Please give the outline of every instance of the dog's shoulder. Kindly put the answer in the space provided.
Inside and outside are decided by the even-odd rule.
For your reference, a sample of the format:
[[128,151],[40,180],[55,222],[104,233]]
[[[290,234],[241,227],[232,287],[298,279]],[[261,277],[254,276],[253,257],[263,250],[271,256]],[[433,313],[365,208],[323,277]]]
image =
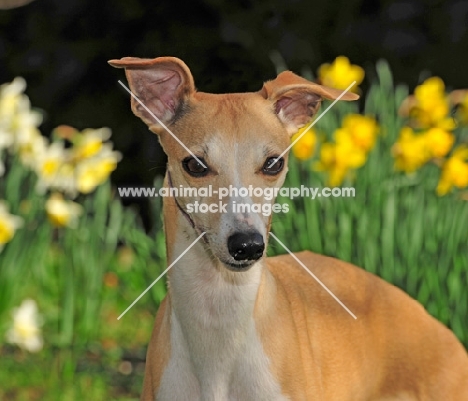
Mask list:
[[381,308],[390,303],[395,308],[421,312],[425,311],[423,307],[397,287],[355,265],[330,257],[307,251],[298,253],[267,258],[267,269],[286,293],[296,292],[312,309],[319,305],[320,309],[326,305],[331,305],[340,307],[317,281],[317,279],[325,286],[349,308],[356,314],[358,313],[362,316],[372,313],[375,308]]
[[370,283],[376,286],[385,285],[381,279],[359,267],[332,257],[318,254],[308,251],[303,251],[290,255],[288,254],[267,258],[267,266],[269,271],[276,277],[283,281],[294,283],[301,286],[311,284],[314,276],[328,286],[329,285],[337,289],[342,287],[349,290],[356,289],[354,290],[362,289],[362,285]]
[[[283,255],[266,259],[268,271],[275,280],[278,290],[295,305],[298,301],[306,307],[306,313],[313,315],[319,315],[332,326],[336,323],[342,327],[358,327],[364,330],[369,330],[368,322],[377,320],[381,322],[373,327],[387,327],[386,333],[393,333],[401,337],[408,336],[412,339],[417,331],[422,343],[436,342],[443,343],[449,349],[461,347],[453,333],[429,314],[421,304],[396,286],[361,268],[337,259],[306,251],[290,255]],[[312,277],[311,273],[319,280],[345,305],[357,316],[356,324],[350,324],[353,320],[318,282]]]

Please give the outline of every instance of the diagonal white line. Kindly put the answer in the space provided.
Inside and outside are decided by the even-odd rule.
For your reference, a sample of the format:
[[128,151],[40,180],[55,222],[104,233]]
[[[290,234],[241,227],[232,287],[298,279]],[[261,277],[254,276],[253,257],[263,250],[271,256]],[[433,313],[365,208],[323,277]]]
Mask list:
[[271,232],[269,234],[278,241],[280,245],[282,245],[285,250],[302,266],[318,283],[351,315],[354,319],[357,319],[356,315],[353,314],[350,309],[346,307],[343,302],[342,302],[322,283],[318,277],[307,268],[289,249],[280,241],[278,237]]
[[175,140],[179,142],[180,145],[196,159],[198,163],[199,163],[205,168],[207,168],[204,163],[187,148],[184,143],[177,138],[165,124],[163,124],[161,120],[155,115],[151,111],[129,88],[119,80],[118,83],[137,101],[155,120],[172,136]]
[[303,135],[319,121],[330,109],[332,107],[351,89],[356,82],[357,81],[353,81],[353,83],[349,85],[347,89],[330,104],[307,128],[300,136],[283,151],[269,167],[270,167],[274,166],[279,159],[285,154],[301,139]]
[[177,262],[195,245],[202,236],[206,234],[206,232],[203,232],[195,239],[189,247],[170,264],[160,275],[156,280],[152,282],[144,292],[116,319],[119,320],[127,313],[128,310],[134,306],[136,302],[140,299],[166,274],[172,267]]

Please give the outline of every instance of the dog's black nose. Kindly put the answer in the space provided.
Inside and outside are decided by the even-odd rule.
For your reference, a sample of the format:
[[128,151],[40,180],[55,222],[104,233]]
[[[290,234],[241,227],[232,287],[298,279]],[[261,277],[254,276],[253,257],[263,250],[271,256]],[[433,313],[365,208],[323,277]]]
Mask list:
[[262,235],[255,231],[253,232],[239,232],[235,233],[229,237],[227,243],[229,252],[232,257],[237,261],[253,260],[257,260],[262,257],[265,246]]

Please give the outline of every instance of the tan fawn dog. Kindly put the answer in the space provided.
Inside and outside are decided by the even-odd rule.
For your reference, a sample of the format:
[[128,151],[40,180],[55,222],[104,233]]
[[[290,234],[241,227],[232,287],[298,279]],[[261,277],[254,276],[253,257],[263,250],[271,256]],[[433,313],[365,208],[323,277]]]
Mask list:
[[[235,213],[230,206],[237,202],[266,204],[265,198],[233,196],[227,199],[227,212],[209,213],[191,213],[187,205],[195,203],[218,204],[218,196],[166,197],[163,206],[168,263],[172,263],[202,232],[206,233],[168,272],[168,294],[159,309],[148,350],[142,400],[181,401],[240,401],[329,400],[344,401],[399,400],[468,401],[468,357],[463,347],[449,330],[429,315],[421,305],[398,289],[375,276],[345,262],[307,252],[298,253],[297,257],[358,317],[356,321],[331,298],[291,256],[264,257],[272,217],[258,213]],[[197,92],[190,70],[181,60],[171,57],[148,59],[127,57],[109,62],[113,67],[124,67],[131,90],[152,113],[132,98],[132,110],[157,134],[168,159],[165,187],[242,187],[279,188],[283,183],[287,169],[287,156],[273,163],[289,145],[291,135],[308,122],[318,109],[322,98],[335,99],[343,92],[312,83],[290,72],[283,72],[256,93],[213,94]],[[173,138],[151,114],[155,115],[186,147]],[[346,93],[342,100],[357,100],[357,95]]]

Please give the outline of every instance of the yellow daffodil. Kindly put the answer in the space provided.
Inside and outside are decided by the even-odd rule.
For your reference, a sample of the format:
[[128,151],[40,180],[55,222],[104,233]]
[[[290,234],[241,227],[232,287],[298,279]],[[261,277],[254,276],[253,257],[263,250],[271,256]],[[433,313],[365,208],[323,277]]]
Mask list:
[[348,131],[342,128],[335,131],[335,137],[336,143],[324,143],[321,148],[320,153],[320,161],[314,165],[316,170],[328,172],[329,175],[328,180],[330,186],[337,186],[341,184],[350,170],[356,169],[364,165],[366,158],[366,153],[360,148],[356,146]]
[[329,174],[328,180],[330,185],[335,186],[340,185],[350,172],[363,166],[366,161],[368,152],[371,150],[375,143],[378,130],[378,124],[374,118],[357,114],[349,114],[343,120],[342,127],[336,130],[334,134],[335,143],[324,143],[321,148],[320,153],[320,161],[314,165],[316,170],[325,171]]
[[441,98],[445,98],[445,85],[443,81],[440,77],[430,77],[423,82],[423,84],[419,85],[415,88],[414,94],[417,101],[422,105],[428,104],[431,105],[435,101]]
[[413,130],[409,127],[404,127],[400,132],[399,138],[392,148],[392,153],[395,158],[395,167],[399,170],[404,171],[408,173],[413,172],[426,163],[430,158],[428,151],[426,140],[424,136],[415,134]]
[[395,167],[399,170],[409,173],[413,172],[420,168],[432,158],[441,158],[447,155],[450,151],[454,143],[455,139],[454,135],[447,131],[437,127],[431,128],[419,134],[415,133],[411,127],[404,127],[400,132],[400,137],[393,147],[392,152],[395,159]]
[[296,141],[300,136],[300,139],[293,145],[292,150],[295,157],[300,160],[306,160],[312,157],[315,151],[317,140],[317,135],[315,131],[311,128],[307,130],[310,124],[308,124],[300,129],[297,133],[292,136],[292,142]]
[[9,343],[17,344],[19,347],[31,352],[39,352],[43,347],[43,341],[41,331],[42,319],[39,314],[37,305],[35,301],[30,299],[27,299],[23,301],[19,307],[14,309],[13,314],[13,324],[6,334],[6,338]]
[[111,135],[110,129],[106,128],[102,128],[98,129],[88,129],[76,135],[73,141],[74,142],[73,151],[73,155],[77,160],[84,159],[92,157],[96,155],[101,151],[103,147],[103,143],[109,139]]
[[424,133],[424,139],[427,146],[428,151],[432,157],[440,158],[446,156],[450,151],[454,143],[455,139],[454,135],[452,133],[437,127],[433,127],[435,128],[431,128]]
[[345,178],[348,171],[347,166],[338,163],[336,153],[337,155],[337,145],[333,143],[323,143],[320,150],[320,161],[314,164],[314,168],[318,171],[324,171],[328,173],[328,184],[331,186],[337,186],[341,184]]
[[356,145],[349,131],[346,128],[336,129],[334,137],[336,141],[336,159],[337,163],[341,165],[345,165],[350,168],[356,169],[364,165],[366,160],[366,153],[361,148]]
[[364,79],[364,70],[360,67],[356,65],[352,65],[347,57],[339,56],[334,61],[332,64],[324,64],[319,67],[318,74],[319,80],[323,85],[342,90],[347,89],[352,82],[356,81],[355,85],[349,90],[357,93],[358,87]]
[[445,86],[443,81],[438,77],[431,77],[415,88],[414,95],[409,97],[405,100],[400,108],[400,114],[410,117],[412,125],[419,128],[428,128],[435,127],[450,131],[454,129],[456,125],[453,119],[450,115],[450,102],[448,97],[445,93]]
[[64,200],[60,194],[53,194],[47,201],[45,206],[46,212],[50,222],[57,227],[66,227],[75,228],[78,222],[78,218],[82,212],[82,206],[72,201]]
[[374,146],[379,128],[377,123],[375,119],[371,117],[358,114],[348,114],[343,120],[342,127],[349,132],[349,134],[356,146],[367,152]]
[[468,146],[460,146],[454,151],[452,156],[445,162],[442,168],[442,172],[437,189],[437,193],[441,196],[447,194],[453,187],[462,188],[468,187]]
[[112,151],[110,147],[104,146],[98,156],[88,159],[83,160],[77,167],[77,187],[78,191],[85,194],[93,191],[98,186],[107,180],[112,171],[116,169],[118,161],[122,158],[119,152]]
[[5,203],[0,202],[0,253],[4,247],[6,243],[10,242],[14,236],[16,230],[23,225],[23,219],[17,216],[8,213],[8,209]]

